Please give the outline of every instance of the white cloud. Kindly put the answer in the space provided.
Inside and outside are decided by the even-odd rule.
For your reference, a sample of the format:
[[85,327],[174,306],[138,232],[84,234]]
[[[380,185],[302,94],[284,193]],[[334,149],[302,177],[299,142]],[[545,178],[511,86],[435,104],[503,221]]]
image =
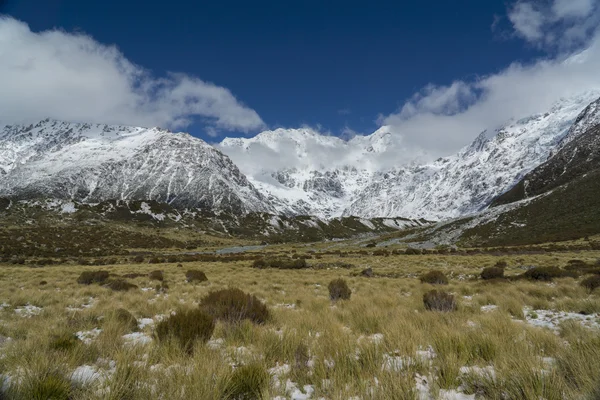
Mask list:
[[514,29],[516,35],[524,39],[531,44],[537,47],[550,49],[569,50],[582,46],[592,37],[600,22],[600,7],[598,7],[598,0],[563,0],[543,1],[519,0],[508,9],[508,17]]
[[0,121],[7,123],[29,122],[47,117],[71,121],[168,127],[174,129],[187,127],[193,120],[200,120],[213,135],[217,130],[250,132],[264,127],[264,123],[256,112],[240,103],[231,92],[227,89],[185,74],[171,73],[162,78],[156,78],[148,71],[132,63],[115,47],[99,43],[89,36],[56,30],[33,33],[25,23],[6,17],[0,17]]
[[552,6],[552,10],[555,16],[559,18],[578,17],[580,18],[588,16],[594,8],[594,0],[555,0]]
[[[580,94],[593,89],[600,90],[600,38],[596,38],[585,51],[567,58],[563,56],[549,59],[544,59],[528,65],[515,63],[496,74],[482,77],[474,81],[460,81],[446,87],[428,87],[410,100],[397,112],[380,118],[380,124],[390,125],[390,130],[404,138],[403,145],[408,149],[424,149],[432,157],[451,154],[468,143],[485,129],[492,131],[514,118],[518,119],[548,110],[554,102],[562,98]],[[468,104],[461,109],[460,104]]]
[[543,27],[546,19],[543,13],[534,7],[533,3],[523,2],[518,2],[509,12],[508,16],[514,27],[517,33],[527,40],[533,42],[539,41],[543,36]]

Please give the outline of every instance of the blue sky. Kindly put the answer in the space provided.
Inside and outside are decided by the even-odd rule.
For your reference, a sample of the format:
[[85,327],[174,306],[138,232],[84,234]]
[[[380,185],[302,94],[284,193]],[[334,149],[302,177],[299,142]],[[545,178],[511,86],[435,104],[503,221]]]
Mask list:
[[[42,2],[6,0],[1,12],[26,25],[34,35],[58,27],[66,35],[86,34],[101,47],[115,45],[123,58],[153,77],[151,93],[162,93],[161,78],[175,80],[169,71],[202,80],[203,88],[185,89],[192,93],[205,93],[205,83],[209,82],[229,92],[232,98],[216,101],[217,106],[232,107],[234,116],[224,116],[213,109],[172,117],[162,103],[151,103],[148,108],[166,116],[158,121],[212,141],[228,136],[252,135],[266,128],[310,126],[337,136],[349,131],[370,133],[401,110],[417,96],[428,97],[435,88],[451,88],[454,82],[474,83],[483,77],[501,73],[513,63],[534,64],[541,58],[570,52],[574,49],[541,42],[559,27],[555,17],[580,12],[585,19],[596,14],[586,8],[597,0],[568,0],[582,7],[574,11],[555,11],[565,0],[533,2],[497,0],[467,0],[424,2],[272,1],[230,1],[214,2],[202,1],[138,2],[114,1],[46,0]],[[465,97],[459,93],[461,108],[470,106],[479,89],[471,88]],[[519,8],[522,4],[531,5],[536,14]],[[461,111],[450,107],[441,113]],[[227,94],[214,94],[220,99]],[[140,123],[133,117],[131,124]],[[216,125],[210,121],[220,118]]]

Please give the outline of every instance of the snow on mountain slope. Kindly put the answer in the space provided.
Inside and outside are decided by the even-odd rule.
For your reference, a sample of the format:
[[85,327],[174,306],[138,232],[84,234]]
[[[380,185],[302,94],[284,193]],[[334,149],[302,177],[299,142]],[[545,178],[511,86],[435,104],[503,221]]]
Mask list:
[[455,217],[476,211],[488,205],[495,197],[511,188],[525,174],[546,160],[568,132],[571,125],[582,110],[600,96],[599,91],[590,91],[577,96],[557,101],[547,112],[509,123],[505,127],[489,132],[484,132],[471,144],[454,155],[421,165],[408,165],[395,158],[397,146],[401,146],[400,139],[384,127],[369,136],[357,136],[348,141],[333,137],[323,136],[310,129],[266,131],[251,139],[225,139],[218,147],[232,158],[256,186],[265,193],[280,212],[310,214],[325,217],[353,215],[366,218],[404,216],[437,220]]
[[268,201],[261,195],[231,161],[228,157],[203,141],[183,133],[175,134],[159,128],[150,129],[131,127],[69,123],[50,120],[44,120],[35,125],[23,126],[6,126],[0,132],[0,195],[17,197],[22,199],[45,197],[93,202],[114,199],[131,199],[164,201],[176,206],[242,213],[254,211],[269,212],[275,211]]

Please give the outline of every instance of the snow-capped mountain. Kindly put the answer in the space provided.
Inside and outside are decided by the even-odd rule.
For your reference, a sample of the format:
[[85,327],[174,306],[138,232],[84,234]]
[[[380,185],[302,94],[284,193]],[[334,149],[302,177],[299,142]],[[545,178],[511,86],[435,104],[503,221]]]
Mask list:
[[203,141],[183,133],[175,134],[159,128],[150,129],[133,127],[72,123],[45,120],[34,125],[24,126],[7,126],[0,130],[0,196],[10,196],[22,199],[37,198],[70,199],[87,202],[97,202],[112,199],[141,199],[162,201],[176,206],[237,213],[275,211],[267,199],[249,182],[228,157]]
[[[249,139],[225,139],[218,147],[236,162],[254,185],[267,195],[279,212],[303,213],[323,217],[356,215],[364,218],[402,216],[438,220],[460,216],[486,207],[494,198],[508,190],[528,172],[546,160],[566,136],[577,117],[586,107],[600,96],[599,91],[592,91],[573,97],[559,100],[547,111],[521,120],[509,122],[502,128],[484,132],[471,144],[454,155],[425,164],[402,166],[402,160],[393,160],[399,139],[385,126],[369,136],[359,136],[347,141],[333,137],[323,136],[309,129],[268,131]],[[592,112],[586,119],[596,118]],[[395,161],[396,168],[387,167]]]
[[525,175],[600,121],[600,91],[591,91],[581,95],[559,100],[546,112],[508,123],[502,128],[483,132],[469,145],[454,155],[428,163],[407,165],[398,156],[402,138],[384,126],[372,134],[346,140],[321,134],[309,128],[266,131],[252,138],[225,139],[214,147],[185,133],[173,133],[161,129],[70,123],[47,120],[28,126],[8,126],[0,130],[0,195],[23,199],[46,198],[69,199],[91,203],[107,200],[154,200],[180,207],[238,214],[257,212],[288,215],[310,215],[324,219],[345,216],[394,218],[399,217],[439,220],[461,216],[487,207],[493,199],[512,188]]

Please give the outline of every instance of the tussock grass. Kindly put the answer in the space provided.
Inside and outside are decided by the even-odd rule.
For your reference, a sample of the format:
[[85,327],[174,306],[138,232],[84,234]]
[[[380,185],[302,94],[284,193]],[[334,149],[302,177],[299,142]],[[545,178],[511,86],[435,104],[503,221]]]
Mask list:
[[[155,286],[149,275],[157,265],[119,263],[102,266],[111,278],[132,276],[125,281],[138,286],[127,291],[112,291],[98,284],[80,285],[75,282],[85,267],[73,264],[54,264],[32,269],[26,265],[6,264],[0,268],[0,308],[0,349],[4,357],[0,359],[0,373],[13,381],[6,398],[35,398],[34,391],[66,390],[68,398],[103,399],[116,398],[220,399],[237,396],[290,397],[285,388],[287,378],[301,390],[311,384],[313,398],[346,399],[357,396],[364,399],[419,398],[415,378],[427,379],[430,396],[437,398],[439,390],[457,390],[459,386],[481,398],[595,398],[600,386],[600,333],[596,330],[584,327],[577,321],[564,321],[553,330],[532,326],[525,321],[536,310],[555,310],[575,313],[596,322],[600,308],[600,291],[588,292],[576,278],[556,277],[549,281],[514,278],[526,272],[521,266],[565,266],[575,257],[592,266],[600,256],[600,252],[524,254],[503,255],[505,280],[478,280],[483,268],[495,266],[499,258],[489,254],[458,255],[446,254],[405,255],[390,247],[387,255],[364,255],[348,248],[343,261],[356,267],[288,270],[248,268],[248,259],[230,262],[190,261],[185,266],[205,272],[212,280],[201,285],[190,285],[176,264],[160,264],[169,285],[169,292],[146,290]],[[233,325],[228,317],[216,320],[210,339],[197,339],[191,353],[170,333],[164,341],[156,337],[161,322],[183,309],[199,311],[209,294],[233,287],[244,288],[244,305],[249,296],[266,307],[269,317],[257,325],[250,319],[237,319]],[[428,312],[422,298],[433,287],[420,283],[419,277],[431,269],[441,271],[449,280],[443,288],[461,306],[449,313]],[[331,302],[327,283],[342,276],[353,293],[348,301]],[[83,365],[92,366],[104,377],[102,381],[72,384],[71,373]],[[270,248],[260,258],[281,258],[290,254],[305,255],[308,248],[289,245]],[[322,254],[320,262],[331,265],[339,262],[339,254],[326,254],[326,244],[317,243],[314,248]],[[23,317],[14,310],[28,306],[40,307],[40,313]],[[133,333],[152,339],[144,344],[134,344],[125,336]],[[88,343],[75,338],[78,333],[100,330]],[[360,276],[360,272],[368,266],[377,272],[370,280]],[[155,321],[138,328],[142,319]],[[496,305],[489,311],[480,307]],[[493,370],[493,377],[483,372]]]

